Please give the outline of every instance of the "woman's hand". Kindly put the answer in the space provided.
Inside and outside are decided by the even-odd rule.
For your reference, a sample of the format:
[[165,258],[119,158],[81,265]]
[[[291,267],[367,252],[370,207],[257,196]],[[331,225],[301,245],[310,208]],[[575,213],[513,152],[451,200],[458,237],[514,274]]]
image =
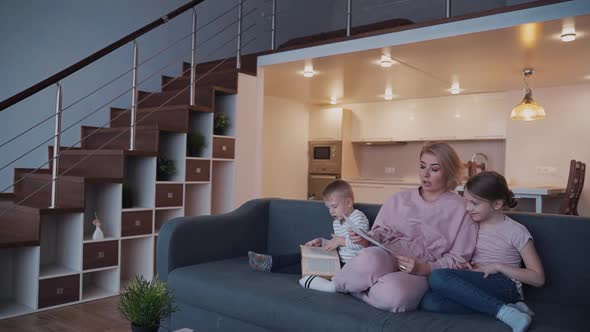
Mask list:
[[350,229],[348,230],[349,234],[350,240],[354,243],[364,247],[368,247],[369,245],[369,241],[363,238],[351,230]]
[[399,256],[395,255],[398,262],[398,267],[400,271],[405,272],[411,274],[423,276],[428,276],[431,272],[432,269],[430,265],[431,264],[418,262],[414,258],[403,256]]
[[319,247],[322,246],[322,238],[316,238],[312,240],[305,243],[305,246]]

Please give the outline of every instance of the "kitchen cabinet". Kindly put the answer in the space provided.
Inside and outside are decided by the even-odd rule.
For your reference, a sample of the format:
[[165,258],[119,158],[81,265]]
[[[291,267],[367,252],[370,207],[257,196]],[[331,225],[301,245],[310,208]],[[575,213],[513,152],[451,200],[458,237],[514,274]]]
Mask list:
[[330,140],[335,140],[337,141],[342,140],[342,132],[343,110],[342,108],[319,108],[315,109],[312,109],[309,114],[309,140],[313,141]]
[[387,180],[380,182],[374,180],[362,181],[348,180],[354,192],[355,202],[360,203],[382,204],[392,195],[402,190],[419,187],[417,184],[399,184],[387,183]]

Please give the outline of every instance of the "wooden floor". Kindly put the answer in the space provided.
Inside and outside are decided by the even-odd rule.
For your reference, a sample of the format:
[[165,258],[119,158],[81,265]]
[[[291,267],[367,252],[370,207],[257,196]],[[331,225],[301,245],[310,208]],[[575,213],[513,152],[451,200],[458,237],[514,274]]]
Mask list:
[[119,296],[104,299],[77,305],[68,306],[4,320],[0,320],[0,331],[5,332],[42,332],[74,332],[87,331],[92,332],[97,331],[122,332],[126,332],[130,331],[130,324],[122,314],[117,311]]

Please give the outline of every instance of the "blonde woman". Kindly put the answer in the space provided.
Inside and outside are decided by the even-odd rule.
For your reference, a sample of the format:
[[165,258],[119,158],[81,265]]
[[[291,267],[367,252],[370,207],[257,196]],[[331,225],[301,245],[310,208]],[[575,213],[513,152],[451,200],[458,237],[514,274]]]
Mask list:
[[425,145],[420,152],[419,173],[421,184],[420,188],[404,190],[393,195],[383,205],[369,234],[396,254],[392,254],[378,247],[369,247],[369,243],[356,234],[351,234],[351,241],[366,247],[355,257],[333,279],[334,289],[339,292],[351,293],[374,307],[394,312],[402,312],[416,309],[422,297],[429,288],[427,276],[435,269],[452,268],[469,262],[476,244],[477,226],[466,212],[464,199],[453,191],[459,183],[462,164],[456,152],[446,142],[432,142]]

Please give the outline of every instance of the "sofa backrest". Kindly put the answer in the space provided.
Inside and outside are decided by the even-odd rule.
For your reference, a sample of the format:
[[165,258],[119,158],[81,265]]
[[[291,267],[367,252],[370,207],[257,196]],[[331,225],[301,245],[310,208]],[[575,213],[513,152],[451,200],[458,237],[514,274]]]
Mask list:
[[507,215],[527,227],[533,237],[535,246],[543,264],[546,278],[546,283],[542,288],[537,288],[525,286],[525,299],[564,304],[579,305],[588,303],[590,294],[590,261],[586,255],[590,254],[590,218],[572,216],[513,212]]
[[[535,244],[543,263],[546,276],[546,284],[541,288],[525,287],[525,295],[527,299],[556,303],[580,304],[588,303],[590,292],[590,264],[586,254],[590,254],[590,218],[556,215],[512,212],[507,215],[527,227],[533,236]],[[332,231],[332,219],[323,202],[319,201],[308,201],[275,199],[270,202],[269,211],[268,246],[267,251],[272,254],[281,254],[297,252],[300,244],[316,237],[322,237],[329,238]],[[365,213],[372,225],[381,205],[371,204],[356,204],[355,207]]]

